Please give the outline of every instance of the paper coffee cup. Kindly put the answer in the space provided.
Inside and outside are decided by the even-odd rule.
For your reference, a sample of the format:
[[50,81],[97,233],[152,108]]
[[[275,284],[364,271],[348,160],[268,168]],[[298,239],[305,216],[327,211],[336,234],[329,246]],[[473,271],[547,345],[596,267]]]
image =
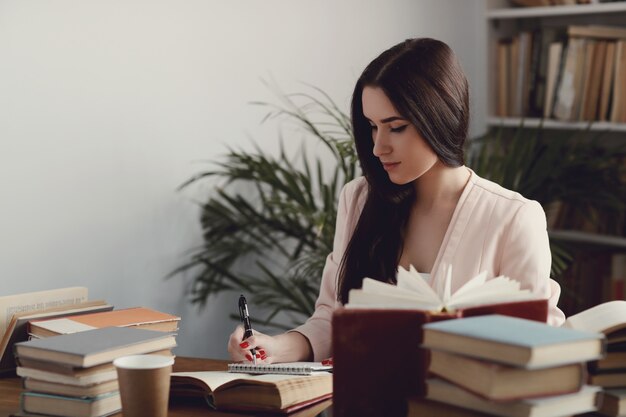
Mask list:
[[170,356],[154,355],[132,355],[115,359],[113,363],[117,370],[122,407],[123,417],[167,417],[170,383],[170,377],[174,358]]

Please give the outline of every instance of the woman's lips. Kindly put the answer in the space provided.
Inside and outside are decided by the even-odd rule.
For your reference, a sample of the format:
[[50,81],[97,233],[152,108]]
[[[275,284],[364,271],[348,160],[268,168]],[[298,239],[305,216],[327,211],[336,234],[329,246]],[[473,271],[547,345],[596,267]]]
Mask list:
[[383,168],[387,171],[388,171],[392,170],[399,165],[400,165],[400,162],[382,162]]

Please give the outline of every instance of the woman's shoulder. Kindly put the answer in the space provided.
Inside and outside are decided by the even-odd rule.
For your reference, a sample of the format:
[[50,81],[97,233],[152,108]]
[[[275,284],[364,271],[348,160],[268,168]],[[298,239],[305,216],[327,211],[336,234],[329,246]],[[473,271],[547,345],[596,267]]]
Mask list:
[[518,192],[506,188],[492,181],[481,177],[473,172],[469,180],[473,182],[474,188],[484,194],[483,198],[491,198],[503,203],[507,203],[508,202],[513,205],[523,205],[532,201]]

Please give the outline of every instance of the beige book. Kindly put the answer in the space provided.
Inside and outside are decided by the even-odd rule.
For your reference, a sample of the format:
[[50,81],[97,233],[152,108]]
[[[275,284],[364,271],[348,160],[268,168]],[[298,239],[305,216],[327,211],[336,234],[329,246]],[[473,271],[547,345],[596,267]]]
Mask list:
[[592,61],[590,67],[590,71],[587,77],[588,81],[586,87],[585,100],[584,105],[581,106],[582,120],[592,121],[597,120],[597,116],[599,111],[599,100],[603,74],[604,70],[604,64],[606,59],[607,43],[606,41],[597,41],[594,46]]
[[613,90],[612,92],[613,100],[610,121],[618,123],[626,121],[626,116],[623,121],[622,118],[623,114],[626,110],[626,41],[622,40],[616,43],[616,53],[614,75]]
[[61,396],[31,392],[23,392],[21,398],[21,404],[24,411],[29,413],[44,414],[54,410],[54,414],[60,416],[85,417],[95,417],[108,415],[121,410],[121,400],[118,390],[95,397],[89,398],[81,398]]
[[592,76],[592,69],[596,52],[596,40],[586,40],[585,51],[583,62],[583,71],[581,77],[580,102],[574,115],[574,119],[579,120],[586,120],[586,111],[587,103],[589,99]]
[[572,37],[601,38],[599,39],[617,39],[622,38],[626,39],[626,28],[621,26],[612,26],[590,25],[586,26],[578,25],[568,26],[568,35]]
[[601,89],[598,120],[603,121],[607,121],[609,117],[608,113],[611,95],[611,91],[614,80],[616,44],[615,42],[608,42],[607,45]]
[[566,416],[588,412],[596,410],[596,398],[600,391],[600,387],[590,386],[585,386],[577,393],[553,396],[544,398],[528,399],[522,399],[510,402],[497,402],[488,400],[473,394],[455,385],[439,379],[432,378],[427,380],[427,391],[426,398],[452,405],[503,417],[543,417]]
[[119,390],[119,387],[117,379],[89,386],[76,386],[63,384],[56,382],[51,382],[29,378],[25,378],[23,381],[23,387],[27,390],[44,393],[75,397],[92,397]]
[[551,118],[554,102],[556,85],[556,81],[558,76],[558,72],[561,66],[561,57],[563,49],[563,44],[560,42],[554,42],[550,44],[548,55],[547,77],[544,104],[544,118]]
[[523,398],[542,397],[577,392],[584,384],[587,375],[583,362],[534,370],[498,364],[490,361],[476,359],[439,350],[431,350],[429,372],[483,397],[496,401],[509,401]]
[[511,46],[510,42],[500,41],[497,45],[497,76],[498,74],[496,95],[497,97],[496,114],[500,117],[505,117],[509,115],[508,103],[509,101],[508,95],[509,83],[508,79],[510,71],[509,67]]
[[567,50],[563,59],[565,60],[555,98],[554,112],[553,113],[555,118],[561,120],[571,120],[575,112],[576,108],[575,104],[577,91],[579,91],[578,83],[580,82],[582,71],[582,60],[584,53],[585,39],[571,38],[567,46]]

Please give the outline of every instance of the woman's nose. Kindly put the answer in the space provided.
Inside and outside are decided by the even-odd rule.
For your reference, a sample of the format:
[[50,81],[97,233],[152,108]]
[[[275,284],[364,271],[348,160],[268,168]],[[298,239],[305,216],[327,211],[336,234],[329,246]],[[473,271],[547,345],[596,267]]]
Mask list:
[[377,157],[390,153],[391,149],[389,145],[388,141],[384,134],[382,134],[379,132],[374,132],[373,137],[374,144],[373,149],[373,154]]

